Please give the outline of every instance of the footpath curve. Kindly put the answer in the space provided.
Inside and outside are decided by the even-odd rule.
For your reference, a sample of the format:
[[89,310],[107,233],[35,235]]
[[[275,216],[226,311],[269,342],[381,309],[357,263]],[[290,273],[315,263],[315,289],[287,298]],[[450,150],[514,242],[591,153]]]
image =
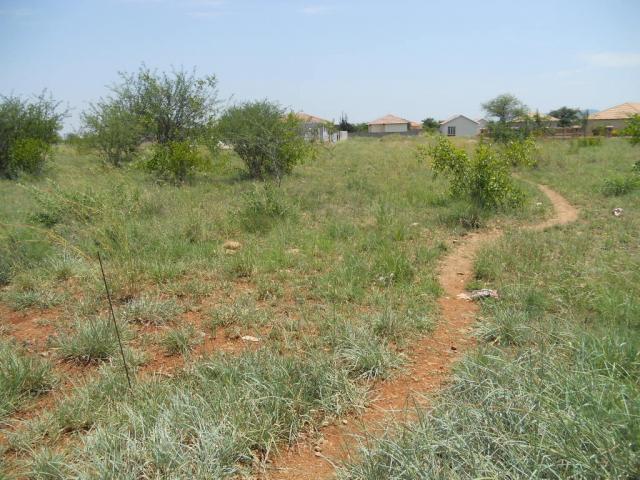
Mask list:
[[[410,414],[410,407],[424,403],[426,394],[436,391],[445,383],[456,360],[475,343],[470,333],[479,307],[476,303],[456,297],[472,278],[475,255],[481,246],[500,237],[503,232],[496,230],[487,230],[467,235],[452,252],[443,258],[439,266],[439,281],[444,292],[438,301],[441,314],[440,320],[432,335],[422,338],[412,347],[407,372],[391,380],[379,383],[372,392],[372,400],[365,411],[357,417],[349,418],[321,430],[322,442],[315,445],[301,442],[278,455],[260,478],[272,480],[314,480],[330,478],[335,471],[335,463],[347,460],[358,453],[354,450],[355,437],[372,438],[384,431],[384,423]],[[552,218],[524,228],[537,231],[575,221],[579,212],[561,195],[547,186],[538,184],[538,188],[545,194],[553,206],[554,214]]]

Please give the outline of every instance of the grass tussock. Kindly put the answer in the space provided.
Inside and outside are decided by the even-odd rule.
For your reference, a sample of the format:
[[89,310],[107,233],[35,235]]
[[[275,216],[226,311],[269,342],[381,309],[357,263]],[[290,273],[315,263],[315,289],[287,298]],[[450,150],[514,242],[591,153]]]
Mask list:
[[38,395],[49,390],[54,385],[54,378],[51,364],[47,361],[24,351],[15,344],[0,340],[0,420],[24,404],[25,400]]

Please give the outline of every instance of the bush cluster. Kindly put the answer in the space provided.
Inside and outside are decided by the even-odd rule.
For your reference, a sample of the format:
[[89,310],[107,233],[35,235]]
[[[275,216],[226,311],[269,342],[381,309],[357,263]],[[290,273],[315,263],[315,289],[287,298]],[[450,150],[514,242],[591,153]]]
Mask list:
[[[436,174],[443,174],[449,178],[451,194],[455,197],[465,198],[478,208],[483,209],[490,209],[503,206],[516,206],[522,203],[524,194],[512,183],[507,156],[496,152],[487,144],[480,143],[475,150],[475,154],[471,157],[463,150],[456,147],[446,137],[439,137],[435,146],[427,148],[423,147],[418,150],[418,156],[429,156],[432,160],[432,168]],[[525,150],[518,146],[518,150]]]
[[253,178],[263,179],[271,177],[279,180],[285,175],[290,173],[295,166],[314,155],[315,151],[313,144],[305,139],[301,133],[302,126],[300,120],[292,114],[286,114],[285,110],[277,104],[267,101],[257,101],[243,104],[229,108],[221,118],[218,125],[218,130],[222,141],[232,146],[246,165],[249,175]]
[[0,96],[0,174],[10,177],[14,177],[21,172],[36,174],[41,172],[52,144],[59,139],[58,133],[62,126],[62,121],[67,113],[59,111],[59,104],[44,93],[32,100],[27,100],[14,96]]

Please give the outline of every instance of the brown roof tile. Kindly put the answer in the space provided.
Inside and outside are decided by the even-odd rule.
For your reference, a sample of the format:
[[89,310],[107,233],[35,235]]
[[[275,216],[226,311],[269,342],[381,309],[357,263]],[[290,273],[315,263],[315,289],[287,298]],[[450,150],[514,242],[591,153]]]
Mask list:
[[640,103],[627,102],[596,113],[589,116],[589,120],[603,120],[626,119],[631,117],[631,116],[640,114]]

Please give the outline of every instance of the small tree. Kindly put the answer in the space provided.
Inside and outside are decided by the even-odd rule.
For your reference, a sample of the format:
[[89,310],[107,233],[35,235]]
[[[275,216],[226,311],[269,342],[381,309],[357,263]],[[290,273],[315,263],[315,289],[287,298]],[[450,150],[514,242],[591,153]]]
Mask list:
[[138,146],[141,142],[143,137],[143,130],[142,125],[136,115],[116,102],[101,102],[91,106],[89,111],[85,112],[82,117],[84,125],[86,141],[91,146],[98,149],[103,155],[107,161],[117,167],[133,159]]
[[512,122],[517,119],[526,116],[527,112],[527,108],[518,98],[511,94],[502,94],[483,104],[482,107],[489,116],[495,118],[498,122],[503,124]]
[[41,171],[51,147],[59,138],[58,132],[62,127],[62,121],[67,113],[59,110],[59,103],[44,93],[32,100],[27,100],[14,96],[0,96],[0,174],[10,177],[15,177],[21,171],[32,173],[37,173]]
[[213,76],[197,77],[195,71],[174,70],[170,74],[154,72],[143,65],[135,74],[120,73],[121,82],[111,87],[112,94],[93,105],[83,115],[84,128],[90,141],[105,157],[108,161],[117,166],[132,159],[137,148],[144,140],[154,141],[158,144],[167,145],[177,142],[191,142],[201,140],[214,151],[217,145],[211,134],[212,125],[217,111],[217,79]]
[[628,136],[630,141],[632,145],[636,145],[640,144],[640,115],[634,115],[626,121],[625,126],[621,133],[626,136]]
[[436,174],[443,174],[449,178],[451,194],[455,197],[465,198],[475,207],[481,209],[491,209],[502,206],[517,206],[522,202],[523,196],[521,191],[513,184],[509,169],[509,165],[504,156],[494,152],[488,144],[482,142],[477,146],[473,157],[469,157],[465,151],[456,147],[445,137],[439,137],[435,146],[429,147],[419,146],[418,155],[432,158],[432,168]]
[[558,127],[569,127],[580,123],[581,115],[581,110],[577,108],[571,108],[564,106],[554,110],[550,111],[549,115],[553,117],[558,118]]
[[438,121],[433,118],[429,117],[422,121],[423,130],[429,132],[434,132],[438,130],[440,125]]
[[355,127],[353,124],[349,123],[347,115],[343,113],[341,116],[338,128],[341,131],[346,131],[350,133],[354,131],[355,131]]
[[134,74],[121,73],[122,82],[112,88],[113,94],[110,100],[135,115],[142,126],[145,136],[161,144],[166,144],[170,142],[195,139],[206,133],[217,112],[217,78],[212,75],[198,78],[194,69],[191,73],[181,70],[175,70],[168,74],[164,72],[160,74],[143,66]]
[[218,124],[218,130],[222,141],[233,146],[234,150],[244,162],[251,177],[263,179],[273,176],[279,180],[285,175],[291,172],[294,166],[315,154],[315,145],[311,142],[306,141],[301,134],[301,122],[295,115],[286,113],[278,104],[265,100],[246,103],[229,108],[221,118]]

